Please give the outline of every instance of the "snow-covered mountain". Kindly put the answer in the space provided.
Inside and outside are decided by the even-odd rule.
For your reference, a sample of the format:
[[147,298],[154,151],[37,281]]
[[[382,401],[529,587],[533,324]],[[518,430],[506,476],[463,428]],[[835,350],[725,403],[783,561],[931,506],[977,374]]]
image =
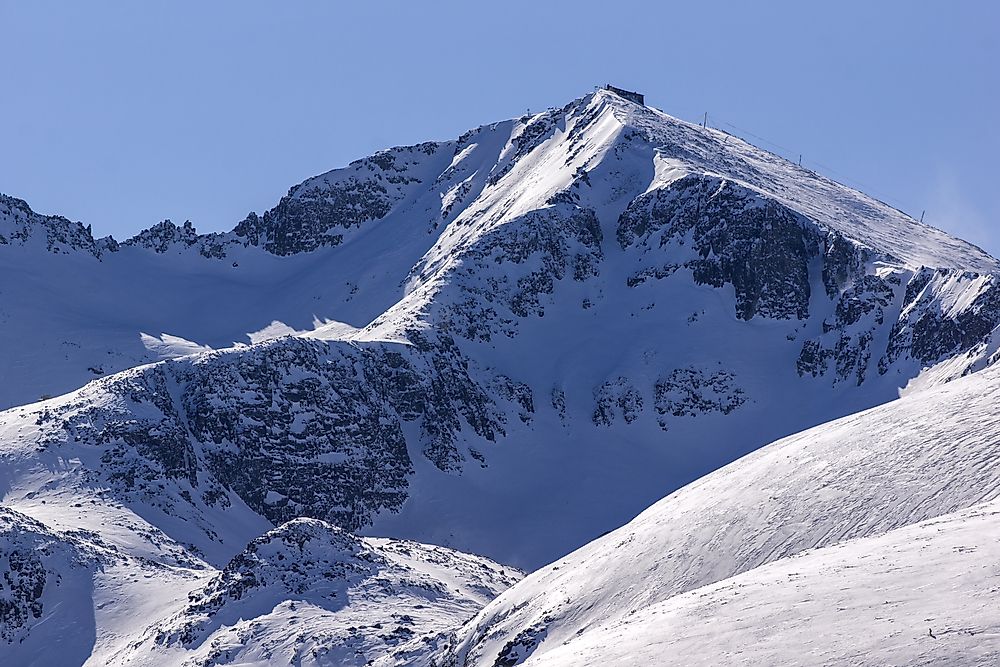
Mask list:
[[473,666],[477,665],[740,664],[994,664],[1000,657],[1000,571],[996,557],[1000,551],[1000,369],[991,369],[782,439],[669,495],[626,525],[535,572],[507,591],[442,643],[414,642],[380,664]]
[[[393,149],[304,182],[264,216],[251,215],[230,233],[198,236],[191,227],[162,223],[124,243],[92,240],[88,231],[61,218],[38,216],[17,200],[5,200],[0,255],[5,323],[0,328],[8,403],[22,403],[108,374],[68,401],[29,407],[66,439],[121,452],[102,464],[122,499],[144,493],[142,479],[165,483],[190,513],[229,490],[272,524],[307,515],[349,528],[449,545],[532,569],[623,523],[669,491],[783,435],[896,398],[908,382],[930,385],[988,365],[996,348],[992,332],[1000,320],[995,260],[975,248],[856,192],[717,131],[691,125],[601,90],[558,109],[478,128],[453,141]],[[146,367],[144,361],[193,354],[183,359]],[[147,476],[122,475],[122,466],[138,466]]]
[[[72,647],[101,664],[265,662],[271,658],[336,665],[350,659],[518,661],[599,624],[618,623],[620,607],[641,589],[644,609],[766,565],[780,555],[878,535],[973,505],[922,500],[922,485],[892,489],[866,531],[837,524],[835,508],[811,504],[812,470],[768,459],[776,444],[666,499],[695,498],[669,532],[639,531],[676,558],[655,562],[656,582],[596,559],[610,580],[587,583],[586,553],[626,553],[606,536],[563,561],[556,559],[625,523],[666,494],[778,438],[911,394],[878,410],[903,416],[906,406],[989,380],[1000,341],[1000,263],[977,248],[723,132],[692,125],[602,90],[557,109],[477,128],[454,140],[392,149],[303,182],[264,215],[251,214],[228,233],[206,234],[166,221],[120,243],[63,218],[39,215],[20,200],[0,196],[0,401],[0,483],[12,553],[36,552],[43,608],[58,609],[71,584],[85,618]],[[27,656],[49,641],[44,610],[34,615],[37,588],[21,582],[8,640]],[[737,519],[770,485],[788,477],[787,506],[769,519],[773,550],[760,549]],[[532,582],[561,591],[560,571],[597,592],[582,612],[575,592],[563,606],[538,605]],[[555,560],[481,613],[485,640],[474,627],[455,628],[520,575],[485,558],[531,570]],[[890,451],[858,485],[923,479]],[[831,437],[829,473],[847,466],[850,447]],[[966,479],[988,485],[991,460],[984,454]],[[756,470],[744,493],[730,474],[742,466]],[[409,610],[412,626],[384,612],[387,605]],[[716,479],[719,498],[694,493]],[[422,644],[398,648],[412,633]]]

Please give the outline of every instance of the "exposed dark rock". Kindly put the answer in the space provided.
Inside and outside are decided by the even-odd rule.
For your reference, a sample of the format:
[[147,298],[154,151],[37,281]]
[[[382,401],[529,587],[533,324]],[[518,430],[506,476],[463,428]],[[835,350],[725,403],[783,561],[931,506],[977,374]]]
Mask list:
[[34,238],[38,238],[48,252],[58,254],[67,254],[78,250],[99,259],[102,251],[114,251],[114,247],[103,240],[99,242],[93,238],[90,226],[85,226],[61,216],[51,216],[35,213],[25,201],[12,197],[0,194],[0,246],[9,245],[24,245]]
[[199,235],[190,221],[186,221],[181,227],[167,219],[143,231],[120,245],[127,246],[133,246],[146,248],[160,254],[164,253],[173,248],[178,247],[182,249],[196,246],[200,255],[207,258],[221,259],[226,257],[226,246],[232,242],[229,235],[216,233]]
[[[449,279],[449,285],[459,290],[431,317],[447,331],[470,340],[489,341],[496,335],[515,336],[517,328],[517,318],[543,317],[547,298],[554,293],[557,282],[569,277],[576,281],[584,281],[599,275],[602,257],[602,233],[594,211],[572,206],[560,205],[530,213],[502,225],[477,240],[474,246],[459,252],[460,262]],[[494,271],[493,266],[503,266],[503,271]]]
[[[691,270],[696,283],[721,287],[729,283],[736,291],[736,316],[747,321],[755,316],[782,319],[807,319],[810,298],[809,261],[816,254],[821,238],[804,217],[750,190],[720,178],[705,176],[687,176],[635,199],[620,216],[617,232],[618,243],[625,249],[635,246],[645,250],[681,247],[689,237],[695,256],[682,263]],[[628,283],[633,286],[650,277],[667,277],[676,270],[674,262],[639,271]]]
[[[985,349],[995,328],[1000,324],[1000,287],[996,276],[983,276],[970,272],[957,272],[944,269],[933,270],[925,268],[915,274],[907,285],[901,314],[892,331],[889,345],[879,364],[880,372],[885,373],[893,363],[902,358],[911,358],[925,366],[976,349]],[[974,290],[974,295],[960,308],[954,307],[947,293],[961,288]]]
[[619,415],[623,418],[626,424],[631,423],[638,419],[643,409],[643,399],[641,393],[634,387],[629,379],[623,376],[604,383],[594,390],[595,407],[592,418],[594,424],[600,426],[611,426]]
[[668,417],[696,417],[703,414],[714,412],[728,414],[746,402],[747,397],[743,389],[736,384],[734,374],[728,371],[720,370],[710,373],[698,368],[678,368],[657,380],[654,390],[654,406],[659,417],[658,421],[662,429],[668,430]]

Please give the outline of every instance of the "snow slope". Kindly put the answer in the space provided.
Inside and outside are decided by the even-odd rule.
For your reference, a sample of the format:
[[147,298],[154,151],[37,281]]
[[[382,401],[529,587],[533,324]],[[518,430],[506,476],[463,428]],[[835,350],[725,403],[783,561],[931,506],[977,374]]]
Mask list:
[[[810,429],[770,445],[676,491],[621,528],[535,572],[494,601],[456,633],[449,646],[434,657],[440,665],[607,664],[624,655],[656,656],[649,664],[682,664],[694,661],[842,663],[864,656],[864,664],[880,664],[879,655],[950,657],[959,664],[985,663],[998,652],[996,614],[985,607],[1000,585],[1000,575],[991,559],[998,530],[996,500],[1000,495],[1000,420],[995,409],[1000,393],[1000,371],[993,367],[941,387],[921,391],[889,404]],[[933,649],[923,638],[929,627],[944,636],[945,646]],[[405,664],[431,664],[426,651],[409,656]],[[971,629],[976,639],[961,636]]]
[[549,652],[524,661],[523,665],[570,666],[621,664],[668,665],[758,665],[762,664],[883,665],[890,664],[993,665],[1000,661],[1000,609],[995,601],[1000,589],[1000,507],[992,501],[874,537],[850,541],[780,560],[737,576],[677,596],[625,618],[597,627]]
[[259,537],[202,587],[189,593],[188,602],[172,615],[150,626],[140,639],[122,651],[106,658],[109,665],[259,665],[284,664],[321,665],[363,665],[416,634],[441,631],[465,619],[521,576],[516,570],[505,569],[487,560],[441,548],[404,541],[356,537],[315,519],[296,519]]
[[[533,570],[623,523],[668,492],[784,435],[894,399],[904,387],[934,386],[994,362],[1000,300],[993,258],[877,202],[718,132],[704,130],[600,90],[556,109],[475,129],[452,141],[393,149],[303,182],[264,216],[251,215],[230,233],[198,236],[191,226],[162,223],[126,242],[94,241],[87,230],[64,219],[35,215],[22,201],[3,200],[0,293],[0,388],[14,404],[97,379],[71,398],[7,413],[11,450],[31,469],[44,469],[36,431],[14,423],[44,421],[57,448],[80,442],[122,502],[170,488],[168,514],[188,517],[200,528],[185,540],[212,554],[219,540],[243,544],[266,526],[309,515],[353,530],[451,546]],[[217,525],[229,511],[223,500],[250,509],[258,528],[227,539]]]

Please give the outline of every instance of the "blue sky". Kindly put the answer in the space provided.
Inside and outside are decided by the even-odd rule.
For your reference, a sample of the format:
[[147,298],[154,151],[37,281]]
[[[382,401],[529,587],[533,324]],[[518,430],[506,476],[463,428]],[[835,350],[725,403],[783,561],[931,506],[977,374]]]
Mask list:
[[0,0],[2,87],[0,102],[0,192],[24,198],[39,212],[58,213],[92,224],[95,235],[127,236],[162,219],[192,220],[200,231],[229,229],[251,210],[264,211],[298,181],[388,146],[455,137],[470,127],[569,101],[608,81],[646,93],[648,103],[692,121],[707,111],[711,123],[796,159],[917,216],[926,208],[926,220],[1000,255],[1000,198],[996,193],[1000,83],[1000,2],[920,2],[632,2],[551,1],[461,2],[64,2]]

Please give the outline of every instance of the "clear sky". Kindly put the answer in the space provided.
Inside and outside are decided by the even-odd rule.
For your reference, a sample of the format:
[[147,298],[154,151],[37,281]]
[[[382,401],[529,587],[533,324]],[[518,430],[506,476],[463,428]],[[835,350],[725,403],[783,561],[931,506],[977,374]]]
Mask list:
[[251,210],[269,209],[294,183],[385,147],[455,137],[471,127],[569,101],[606,82],[645,92],[647,102],[681,118],[698,121],[707,110],[709,122],[808,165],[917,216],[926,208],[925,220],[1000,254],[997,156],[1000,152],[1000,3],[989,0],[922,1],[748,2],[521,1],[185,2],[0,0],[0,192],[18,196],[42,213],[59,213],[92,225],[95,234],[123,238],[164,218],[193,221],[200,231],[228,230]]

